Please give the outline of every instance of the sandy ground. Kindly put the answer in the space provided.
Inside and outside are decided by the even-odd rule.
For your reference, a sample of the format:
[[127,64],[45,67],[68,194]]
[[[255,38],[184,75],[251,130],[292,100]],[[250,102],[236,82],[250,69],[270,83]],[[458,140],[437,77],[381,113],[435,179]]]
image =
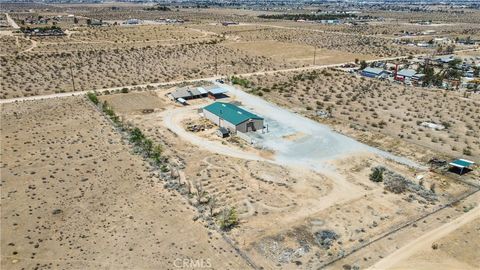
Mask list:
[[[427,233],[376,263],[371,269],[403,269],[412,268],[425,269],[429,268],[442,269],[478,269],[479,265],[478,260],[479,250],[478,239],[474,239],[480,228],[480,208],[477,207],[458,218]],[[454,238],[449,241],[456,240],[460,246],[465,244],[472,250],[468,252],[474,256],[469,259],[464,257],[456,259],[454,255],[458,256],[460,252],[457,250],[449,250],[455,254],[449,254],[440,248],[440,251],[432,250],[432,246],[439,240],[447,237]],[[465,237],[460,230],[474,238]],[[461,242],[463,238],[465,243]]]
[[247,265],[223,239],[217,232],[206,229],[201,221],[194,222],[195,210],[173,191],[164,188],[163,183],[149,165],[145,164],[139,156],[133,154],[109,123],[82,97],[67,98],[2,105],[1,137],[2,141],[1,244],[1,269],[31,269],[35,268],[52,269],[174,269],[184,259],[195,262],[201,261],[218,269],[247,269]]
[[366,55],[349,53],[340,51],[330,50],[320,48],[316,49],[312,46],[301,44],[289,43],[273,41],[267,41],[245,42],[226,43],[225,46],[232,48],[243,50],[256,55],[267,56],[279,60],[284,60],[305,65],[312,65],[314,62],[314,54],[315,56],[315,64],[321,65],[328,64],[338,64],[353,61],[356,59],[365,60],[373,59],[376,57]]
[[[215,222],[223,207],[236,207],[241,222],[224,235],[262,269],[318,269],[339,257],[330,269],[368,268],[378,261],[394,268],[438,267],[438,262],[449,268],[478,269],[478,231],[478,194],[437,212],[439,208],[473,189],[454,177],[410,168],[402,164],[414,164],[400,155],[419,161],[441,154],[457,156],[470,149],[474,158],[478,158],[478,98],[453,93],[413,90],[337,74],[324,68],[374,55],[391,59],[430,51],[394,44],[392,39],[399,31],[423,29],[405,23],[409,19],[428,18],[453,22],[442,26],[442,34],[478,36],[478,27],[456,23],[469,17],[435,12],[428,13],[382,12],[373,14],[403,18],[395,23],[354,27],[310,25],[293,22],[266,21],[256,17],[261,11],[225,9],[182,9],[170,12],[145,11],[143,5],[120,4],[118,10],[113,10],[110,3],[99,5],[42,5],[30,3],[25,5],[5,4],[7,9],[50,8],[46,16],[75,13],[83,23],[87,17],[116,21],[134,18],[150,20],[166,17],[190,20],[183,25],[168,26],[152,25],[88,28],[64,20],[58,25],[69,30],[66,37],[29,40],[9,34],[0,36],[1,98],[19,98],[1,101],[2,183],[1,269],[51,269],[178,269],[179,259],[217,269],[247,269],[248,265],[208,222]],[[184,109],[165,98],[165,90],[110,95],[111,91],[163,88],[167,83],[216,79],[216,58],[220,75],[242,74],[254,82],[249,92],[275,102],[278,106],[232,88],[232,97],[270,122],[271,132],[262,142],[268,153],[228,139],[213,138],[213,132],[195,133],[185,130],[184,122],[198,118],[195,109],[202,101]],[[179,183],[187,192],[168,189],[156,170],[146,164],[118,134],[107,120],[81,96],[86,92],[64,93],[72,90],[70,64],[74,73],[77,91],[96,89],[109,95],[100,96],[127,122],[139,127],[147,136],[164,147],[164,156],[179,175]],[[412,182],[419,190],[395,194],[385,189],[385,183],[370,182],[371,167],[383,165]],[[205,213],[195,191],[200,185],[208,198],[218,200],[211,215]],[[445,131],[418,129],[418,120],[447,121],[451,127]],[[331,110],[334,119],[318,119],[319,110]],[[218,21],[242,21],[236,27],[222,27]],[[313,45],[317,47],[317,66],[297,67],[312,64]],[[420,191],[435,190],[435,200],[427,199]],[[365,143],[393,152],[395,156],[365,145]],[[419,221],[395,232],[391,232],[415,219]],[[339,135],[335,130],[362,141]],[[439,247],[432,251],[432,240]],[[17,13],[22,19],[30,14]],[[478,177],[477,171],[467,177]]]
[[[427,203],[415,194],[409,192],[397,195],[385,191],[381,184],[372,183],[368,178],[371,166],[384,165],[414,180],[419,172],[369,153],[359,153],[333,158],[330,164],[330,170],[318,167],[317,172],[302,162],[286,165],[273,159],[263,160],[259,154],[247,148],[240,148],[227,142],[223,142],[211,132],[196,133],[185,130],[185,122],[199,118],[196,109],[207,101],[196,101],[194,106],[179,107],[165,98],[164,91],[159,91],[157,96],[165,105],[165,109],[146,114],[138,113],[138,104],[120,102],[121,98],[128,100],[137,93],[122,94],[102,96],[101,99],[117,100],[119,104],[126,104],[121,115],[127,121],[139,127],[152,138],[166,144],[165,148],[170,160],[179,167],[185,185],[193,190],[189,201],[195,206],[194,186],[200,182],[210,197],[218,198],[221,206],[236,206],[241,220],[240,225],[228,233],[229,237],[260,266],[266,269],[306,269],[317,268],[326,262],[414,218],[427,214],[439,205],[468,190],[468,187],[432,173],[421,173],[426,187],[435,182],[440,190],[438,202]],[[328,249],[319,246],[314,235],[324,230],[332,230],[340,235],[340,239]],[[296,137],[292,132],[292,138],[283,138],[293,142],[304,139],[304,135]],[[311,132],[301,129],[307,136]],[[407,236],[401,239],[409,241]],[[298,118],[295,123],[300,126]]]

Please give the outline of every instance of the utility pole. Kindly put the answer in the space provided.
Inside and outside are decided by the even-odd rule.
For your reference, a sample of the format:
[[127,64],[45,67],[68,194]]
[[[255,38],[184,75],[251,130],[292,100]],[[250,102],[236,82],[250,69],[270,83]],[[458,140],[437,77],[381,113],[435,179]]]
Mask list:
[[71,78],[73,90],[73,92],[77,91],[75,89],[75,85],[73,71],[72,66],[70,61],[69,64]]
[[218,76],[218,54],[215,54],[215,76]]
[[314,46],[314,51],[313,64],[315,67],[316,63],[316,46]]

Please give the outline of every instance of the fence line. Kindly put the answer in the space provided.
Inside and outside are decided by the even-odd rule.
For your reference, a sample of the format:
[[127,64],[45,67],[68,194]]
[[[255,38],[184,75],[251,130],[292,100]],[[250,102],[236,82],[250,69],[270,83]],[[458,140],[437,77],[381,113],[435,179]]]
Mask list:
[[360,250],[393,234],[407,227],[440,211],[446,208],[450,207],[459,202],[471,196],[480,191],[478,188],[474,190],[464,194],[461,196],[442,206],[431,212],[417,218],[404,224],[403,224],[396,228],[383,234],[364,244],[358,247],[355,247],[348,252],[320,266],[319,269],[322,269],[340,260],[345,258],[354,253]]

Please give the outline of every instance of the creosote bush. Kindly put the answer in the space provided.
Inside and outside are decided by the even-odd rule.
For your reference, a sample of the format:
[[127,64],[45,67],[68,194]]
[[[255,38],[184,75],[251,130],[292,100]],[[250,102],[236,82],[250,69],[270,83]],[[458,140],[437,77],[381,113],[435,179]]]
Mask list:
[[369,177],[370,180],[374,182],[382,182],[383,180],[383,173],[385,169],[382,167],[374,167],[373,169],[372,167],[372,172]]

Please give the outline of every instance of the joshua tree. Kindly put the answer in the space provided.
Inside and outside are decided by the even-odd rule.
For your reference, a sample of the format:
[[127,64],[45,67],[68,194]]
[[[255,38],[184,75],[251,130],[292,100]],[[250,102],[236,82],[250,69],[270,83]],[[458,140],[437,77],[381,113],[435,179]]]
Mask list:
[[199,181],[195,183],[195,190],[197,198],[197,203],[200,204],[201,204],[203,199],[206,195],[208,193],[204,190],[203,186],[200,181]]
[[210,213],[210,216],[213,217],[213,215],[214,211],[217,206],[218,202],[216,198],[217,197],[211,196],[210,198],[209,196],[208,205]]

